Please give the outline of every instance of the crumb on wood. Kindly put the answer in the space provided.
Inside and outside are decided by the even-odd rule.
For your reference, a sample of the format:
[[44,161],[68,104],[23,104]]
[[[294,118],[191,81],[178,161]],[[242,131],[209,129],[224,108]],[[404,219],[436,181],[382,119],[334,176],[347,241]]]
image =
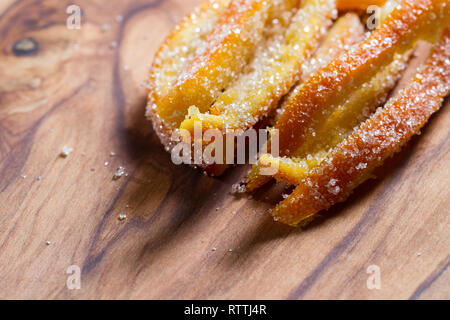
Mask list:
[[60,155],[63,158],[67,158],[70,154],[71,153],[72,153],[74,149],[73,148],[66,145],[64,145],[61,150]]
[[123,176],[125,172],[125,168],[121,166],[119,166],[113,177],[114,180],[118,180],[119,179]]

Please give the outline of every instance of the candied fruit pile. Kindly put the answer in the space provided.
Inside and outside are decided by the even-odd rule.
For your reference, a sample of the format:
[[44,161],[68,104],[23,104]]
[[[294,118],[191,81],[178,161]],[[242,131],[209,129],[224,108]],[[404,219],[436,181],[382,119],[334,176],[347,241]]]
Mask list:
[[[225,136],[231,129],[246,130],[262,124],[270,126],[279,136],[279,147],[274,156],[271,151],[276,147],[268,144],[244,182],[235,188],[241,192],[253,192],[272,179],[295,186],[295,190],[282,201],[271,213],[277,221],[294,225],[348,197],[352,190],[369,177],[374,169],[403,146],[425,124],[432,113],[438,110],[450,89],[450,1],[444,0],[212,0],[199,6],[174,29],[157,53],[151,70],[147,114],[166,149],[170,151],[177,142],[171,140],[171,135],[181,129],[193,135],[195,124],[201,123],[203,129],[216,129]],[[434,46],[432,52],[409,86],[390,98],[391,92],[401,77],[419,41],[427,41]],[[205,163],[201,167],[210,174],[219,175],[226,169],[226,165]],[[369,26],[368,8],[373,4],[381,7],[375,11],[377,26],[372,30]],[[278,170],[266,176],[263,169],[275,166]]]

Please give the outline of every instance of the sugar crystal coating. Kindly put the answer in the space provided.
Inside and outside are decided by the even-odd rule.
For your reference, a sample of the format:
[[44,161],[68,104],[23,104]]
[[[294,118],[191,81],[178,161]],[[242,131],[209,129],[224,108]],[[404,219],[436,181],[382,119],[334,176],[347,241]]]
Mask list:
[[328,208],[335,203],[343,201],[348,197],[354,188],[370,177],[373,169],[382,164],[385,159],[391,156],[401,148],[413,135],[418,133],[433,113],[438,110],[450,90],[450,66],[446,61],[450,56],[450,29],[447,28],[440,43],[436,45],[430,57],[409,86],[400,92],[398,96],[388,101],[385,107],[381,108],[333,150],[321,163],[318,167],[309,172],[293,193],[276,207],[272,214],[284,223],[295,225],[319,211]]

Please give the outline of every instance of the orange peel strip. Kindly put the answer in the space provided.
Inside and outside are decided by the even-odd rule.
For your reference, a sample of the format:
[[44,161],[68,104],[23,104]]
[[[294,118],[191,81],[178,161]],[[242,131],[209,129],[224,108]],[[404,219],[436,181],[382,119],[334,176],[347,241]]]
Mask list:
[[213,27],[228,6],[231,0],[216,0],[203,3],[194,9],[192,13],[184,18],[172,31],[155,56],[150,78],[154,85],[152,89],[152,95],[157,102],[164,97],[175,83],[178,77],[180,70],[185,68],[188,61],[192,59],[198,47],[204,44],[206,37],[212,31]]
[[364,84],[354,92],[344,104],[336,108],[330,116],[322,123],[317,123],[310,128],[307,132],[305,141],[293,154],[294,157],[303,158],[310,154],[314,154],[334,147],[345,138],[352,133],[353,129],[368,118],[375,110],[379,106],[385,102],[390,92],[394,87],[400,78],[407,65],[411,52],[410,51],[403,55],[398,55],[391,64],[375,75],[371,80]]
[[398,56],[393,63],[380,72],[372,79],[355,92],[345,104],[337,108],[331,116],[322,123],[316,123],[307,133],[308,136],[303,145],[294,153],[292,157],[274,158],[269,155],[263,155],[257,165],[264,166],[268,166],[272,163],[278,166],[278,171],[272,176],[280,181],[291,184],[297,185],[301,183],[309,171],[315,167],[326,157],[330,150],[340,143],[353,132],[354,128],[364,121],[374,112],[376,108],[384,103],[389,93],[396,84],[406,66],[406,63],[411,53],[409,52],[403,56]]
[[[348,50],[354,45],[364,39],[364,27],[356,14],[352,13],[347,13],[336,21],[330,30],[325,36],[323,41],[311,59],[310,59],[302,66],[303,70],[301,82],[305,82],[321,68],[322,68]],[[289,102],[297,93],[301,86],[299,82],[285,98],[279,109],[277,111],[278,115],[277,120],[282,113]]]
[[306,137],[306,129],[314,122],[321,122],[339,105],[357,88],[374,76],[378,71],[392,62],[395,54],[405,52],[413,47],[416,41],[423,38],[427,39],[433,35],[439,34],[438,29],[446,26],[449,20],[448,9],[448,0],[403,0],[400,6],[394,9],[383,24],[372,33],[370,37],[344,55],[335,60],[315,74],[310,80],[305,83],[288,106],[275,127],[279,129],[280,143],[280,156],[291,155],[304,141]]
[[296,159],[285,157],[282,158],[278,157],[274,157],[269,154],[263,154],[258,161],[258,167],[267,167],[274,166],[278,168],[277,173],[272,176],[282,182],[293,185],[298,185],[308,173],[311,169],[317,166],[326,155],[327,154],[317,154],[301,161]]
[[194,104],[202,112],[206,112],[220,94],[241,72],[251,57],[257,44],[263,39],[266,23],[275,18],[272,14],[283,14],[282,10],[278,10],[278,6],[288,9],[294,8],[298,0],[275,0],[270,2],[262,0],[233,0],[228,8],[215,25],[205,41],[204,45],[199,47],[194,58],[190,61],[185,69],[180,72],[177,82],[168,93],[156,106],[159,116],[165,120],[169,126],[177,127],[184,119],[188,108]]
[[[336,58],[348,50],[354,45],[362,40],[364,36],[364,29],[357,15],[352,13],[348,13],[337,20],[325,37],[320,46],[311,59],[305,64],[303,77],[303,81],[306,81],[319,69],[326,66],[330,61]],[[246,190],[250,192],[255,190],[271,180],[271,176],[260,175],[259,167],[258,165],[254,165],[247,178],[246,185]],[[280,115],[291,98],[295,96],[301,85],[297,85],[285,99],[285,101],[280,108]]]
[[216,0],[205,2],[196,7],[191,14],[182,19],[178,25],[174,28],[156,53],[150,72],[149,81],[149,91],[147,111],[147,116],[152,120],[155,131],[164,145],[166,146],[170,145],[170,129],[167,125],[164,120],[160,118],[157,112],[157,106],[163,98],[176,83],[180,71],[187,67],[188,62],[192,60],[196,53],[197,48],[204,45],[206,39],[221,16],[230,4],[231,0]]
[[382,164],[384,160],[398,152],[403,145],[424,126],[433,113],[439,109],[450,90],[450,28],[444,31],[442,39],[435,47],[424,66],[419,71],[410,85],[399,93],[398,97],[388,102],[386,106],[378,111],[357,130],[333,150],[319,166],[310,172],[300,185],[298,185],[292,194],[278,205],[271,214],[278,221],[291,225],[296,225],[303,220],[336,203],[344,201],[356,187],[369,178],[373,170]]
[[[222,117],[222,124],[215,128],[222,130],[229,129],[240,129],[245,130],[251,127],[276,107],[278,102],[291,88],[302,74],[302,65],[319,45],[320,40],[327,30],[335,8],[333,0],[304,0],[300,9],[293,18],[283,37],[277,37],[264,44],[264,48],[257,48],[255,56],[245,72],[219,96],[217,100],[210,109],[210,114]],[[183,122],[180,128],[185,129],[192,127],[192,118]]]

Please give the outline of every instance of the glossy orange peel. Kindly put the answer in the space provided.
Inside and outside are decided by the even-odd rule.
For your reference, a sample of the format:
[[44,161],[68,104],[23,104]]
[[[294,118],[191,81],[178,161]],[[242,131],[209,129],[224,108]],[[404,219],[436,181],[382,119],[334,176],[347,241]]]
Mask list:
[[279,130],[280,142],[280,155],[285,156],[291,155],[306,139],[306,129],[314,122],[321,122],[333,111],[335,107],[341,104],[353,93],[354,89],[359,87],[371,79],[378,71],[393,62],[395,54],[401,54],[411,49],[418,40],[433,38],[440,34],[439,30],[446,26],[449,18],[448,11],[448,0],[404,0],[399,6],[394,9],[383,24],[378,28],[364,41],[319,71],[305,83],[288,105],[276,125]]
[[307,61],[319,45],[322,38],[331,23],[334,8],[334,1],[326,0],[303,0],[300,8],[293,17],[283,33],[275,37],[271,37],[262,42],[261,46],[256,48],[255,55],[249,65],[235,81],[228,86],[212,105],[206,114],[200,107],[200,113],[195,116],[191,116],[182,122],[180,129],[192,130],[194,122],[206,122],[202,127],[209,128],[213,127],[220,130],[233,129],[240,129],[245,130],[253,126],[276,107],[279,101],[301,77],[303,64]]
[[383,161],[400,150],[413,135],[418,133],[433,113],[437,111],[450,90],[450,29],[446,29],[441,41],[437,44],[425,64],[416,75],[411,84],[399,93],[398,97],[392,99],[341,143],[321,162],[319,166],[310,171],[294,191],[273,210],[272,214],[276,220],[295,226],[303,220],[336,203],[344,201],[357,186],[369,178],[376,167],[382,165]]
[[[263,119],[279,131],[279,157],[263,153],[250,173],[246,185],[247,191],[254,191],[272,178],[296,186],[295,190],[272,211],[275,220],[295,225],[338,202],[345,200],[353,189],[369,177],[373,170],[402,147],[439,107],[449,90],[450,73],[449,0],[367,0],[361,1],[337,0],[338,10],[365,10],[371,5],[381,6],[380,25],[371,33],[365,35],[359,17],[352,12],[338,18],[334,0],[212,0],[201,5],[175,28],[157,53],[151,70],[147,114],[166,149],[170,151],[176,142],[171,140],[171,134],[184,130],[192,135],[195,123],[202,123],[202,130],[217,129],[224,135],[231,129],[245,130],[253,127]],[[409,86],[381,107],[400,77],[417,42],[423,39],[435,44],[443,33],[441,40]],[[219,164],[211,165],[201,164],[201,168],[210,174],[220,175],[228,166]],[[260,170],[274,163],[279,170],[270,176],[261,175]],[[201,140],[200,145],[205,148],[207,141]]]
[[[285,97],[283,102],[280,107],[276,110],[277,114],[272,118],[277,120],[283,112],[290,100],[294,97],[304,82],[308,80],[318,70],[324,67],[331,61],[347,51],[355,44],[363,40],[364,36],[364,28],[356,14],[352,13],[348,13],[337,20],[329,31],[318,49],[310,60],[304,64],[302,78],[297,85],[292,88],[290,93]],[[255,190],[271,180],[271,176],[260,175],[260,167],[261,163],[253,166],[246,182],[246,190],[251,191]]]

